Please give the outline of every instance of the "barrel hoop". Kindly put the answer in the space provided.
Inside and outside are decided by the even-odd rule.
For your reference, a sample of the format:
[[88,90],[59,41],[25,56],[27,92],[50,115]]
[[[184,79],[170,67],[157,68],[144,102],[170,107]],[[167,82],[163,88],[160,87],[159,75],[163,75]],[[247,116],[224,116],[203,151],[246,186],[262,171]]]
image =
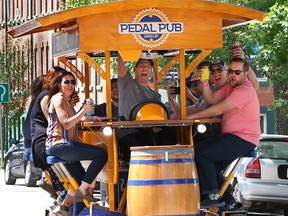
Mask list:
[[199,214],[178,214],[176,215],[164,215],[167,216],[202,216]]
[[199,180],[194,178],[190,178],[188,179],[169,179],[151,180],[128,180],[127,184],[129,185],[127,186],[137,186],[154,185],[159,185],[176,184],[198,184],[199,182]]
[[130,160],[130,164],[154,164],[171,163],[188,163],[186,162],[190,163],[195,162],[194,158],[182,158],[180,159],[168,159],[168,161],[167,161],[164,159],[147,160]]
[[157,150],[148,150],[135,151],[131,151],[131,156],[153,156],[162,155],[166,152],[167,152],[171,155],[182,155],[193,154],[193,152],[192,148],[187,148],[183,149],[175,149]]
[[165,213],[165,216],[201,216],[201,214],[181,214],[173,215],[175,214],[171,215],[166,215]]

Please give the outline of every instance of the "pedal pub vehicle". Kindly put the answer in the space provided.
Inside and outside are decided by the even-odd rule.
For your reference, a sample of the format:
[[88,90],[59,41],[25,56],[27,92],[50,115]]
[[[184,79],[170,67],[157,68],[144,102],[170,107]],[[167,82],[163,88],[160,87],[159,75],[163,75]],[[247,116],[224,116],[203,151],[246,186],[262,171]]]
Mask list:
[[[158,91],[157,80],[161,80],[175,64],[179,64],[180,92],[180,101],[186,101],[185,86],[185,80],[201,61],[211,53],[212,49],[222,47],[222,30],[247,23],[255,20],[262,21],[266,14],[262,12],[239,6],[212,1],[198,0],[168,0],[164,1],[156,0],[143,1],[139,0],[122,0],[76,8],[59,12],[32,20],[17,27],[9,32],[14,38],[45,31],[54,30],[55,32],[52,36],[52,55],[69,68],[85,86],[89,86],[89,71],[85,70],[84,75],[72,64],[71,59],[79,58],[83,60],[86,69],[90,66],[106,81],[107,113],[108,117],[112,117],[111,99],[111,70],[110,59],[120,54],[125,62],[137,61],[143,51],[154,58],[154,65],[155,77],[153,90]],[[181,120],[169,120],[166,116],[162,118],[148,115],[140,119],[129,121],[85,122],[80,126],[90,129],[83,132],[80,138],[85,141],[100,140],[107,145],[108,153],[108,162],[106,167],[109,196],[109,211],[113,213],[122,212],[129,215],[200,215],[200,209],[199,186],[193,158],[193,139],[192,124],[220,122],[220,119],[206,119],[186,120],[186,104],[181,102]],[[176,146],[153,146],[149,143],[144,147],[137,147],[132,149],[127,188],[123,193],[121,200],[116,200],[115,193],[118,176],[122,168],[118,163],[116,128],[121,127],[154,127],[156,126],[175,126],[179,135]],[[161,70],[158,66],[158,58],[169,52],[175,53]],[[100,126],[106,130],[112,128],[112,135],[104,137],[101,131],[93,131],[92,126]],[[185,62],[185,55],[187,51],[198,53],[197,57],[191,62]],[[100,64],[92,58],[101,55],[105,60],[105,69],[101,68]],[[89,98],[89,88],[85,88],[85,97]],[[89,215],[93,214],[93,208]],[[87,207],[91,204],[87,203]]]

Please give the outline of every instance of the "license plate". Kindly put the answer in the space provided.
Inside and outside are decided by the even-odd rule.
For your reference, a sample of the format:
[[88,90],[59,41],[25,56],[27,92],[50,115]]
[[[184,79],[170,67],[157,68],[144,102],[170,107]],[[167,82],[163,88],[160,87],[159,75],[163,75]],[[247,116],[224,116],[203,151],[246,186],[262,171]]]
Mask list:
[[247,213],[244,211],[235,211],[231,212],[222,212],[222,216],[247,216]]
[[278,175],[279,179],[288,179],[288,165],[279,165],[278,168]]

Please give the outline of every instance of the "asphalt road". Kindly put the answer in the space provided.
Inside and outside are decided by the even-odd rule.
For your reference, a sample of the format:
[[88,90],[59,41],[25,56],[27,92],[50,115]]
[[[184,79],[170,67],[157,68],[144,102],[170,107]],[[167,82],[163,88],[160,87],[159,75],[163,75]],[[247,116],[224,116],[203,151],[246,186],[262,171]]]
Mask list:
[[24,183],[24,179],[18,179],[15,185],[6,185],[4,182],[4,171],[2,168],[0,171],[0,215],[3,216],[44,216],[46,207],[52,204],[53,200],[48,193],[44,191],[39,187],[26,187]]
[[[46,207],[52,204],[53,200],[48,193],[44,191],[39,187],[26,187],[24,183],[24,179],[18,179],[15,185],[6,185],[4,182],[4,170],[0,168],[0,216],[44,216]],[[249,212],[247,215],[250,216],[256,215],[259,216],[283,216],[279,214]]]

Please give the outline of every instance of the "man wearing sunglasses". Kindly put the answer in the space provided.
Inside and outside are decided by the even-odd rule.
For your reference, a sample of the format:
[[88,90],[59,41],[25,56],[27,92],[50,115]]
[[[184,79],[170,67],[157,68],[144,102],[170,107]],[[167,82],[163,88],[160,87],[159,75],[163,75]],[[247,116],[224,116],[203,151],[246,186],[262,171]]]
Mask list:
[[228,70],[228,77],[229,83],[225,85],[220,89],[215,92],[210,91],[208,80],[202,80],[203,86],[203,93],[206,101],[213,105],[207,109],[187,116],[188,119],[192,119],[207,118],[223,114],[223,119],[221,125],[222,134],[219,136],[212,137],[195,144],[195,159],[199,178],[202,200],[200,204],[202,208],[208,208],[222,205],[219,200],[224,201],[228,210],[239,210],[243,207],[241,203],[237,203],[228,189],[221,198],[218,194],[218,186],[223,184],[224,178],[221,172],[234,160],[245,155],[255,149],[258,144],[260,135],[260,107],[257,95],[255,89],[248,79],[248,75],[250,66],[246,60],[241,58],[235,58],[230,61],[230,66]]
[[216,89],[220,89],[221,88],[228,83],[227,68],[228,68],[225,62],[224,62],[220,60],[216,60],[210,65],[209,69],[210,73],[210,77],[209,81],[213,83],[216,87]]

